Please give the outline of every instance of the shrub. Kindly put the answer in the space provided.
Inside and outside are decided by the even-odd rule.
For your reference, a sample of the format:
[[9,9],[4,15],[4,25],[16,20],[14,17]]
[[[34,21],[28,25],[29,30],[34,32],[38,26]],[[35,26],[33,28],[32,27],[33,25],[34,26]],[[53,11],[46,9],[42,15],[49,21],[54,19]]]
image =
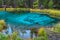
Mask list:
[[0,25],[4,25],[3,26],[5,25],[5,21],[4,20],[0,20]]
[[40,28],[38,32],[38,36],[41,37],[41,40],[48,40],[47,34],[46,33],[43,27],[41,28]]
[[44,34],[44,28],[40,28],[38,32],[38,34],[39,36],[43,36]]
[[48,2],[48,7],[51,8],[53,8],[53,0],[50,0],[49,4]]
[[13,32],[13,34],[11,35],[7,35],[9,34],[4,35],[4,34],[0,32],[0,40],[24,40],[18,36],[17,37],[17,33]]
[[7,27],[4,25],[6,25],[4,20],[0,20],[0,31],[1,31]]
[[8,35],[5,35],[0,32],[0,40],[8,40]]

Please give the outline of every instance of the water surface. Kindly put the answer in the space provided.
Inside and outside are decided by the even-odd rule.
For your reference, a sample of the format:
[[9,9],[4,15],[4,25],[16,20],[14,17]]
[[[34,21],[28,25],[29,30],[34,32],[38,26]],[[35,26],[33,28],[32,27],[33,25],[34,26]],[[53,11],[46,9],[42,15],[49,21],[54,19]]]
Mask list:
[[[18,32],[20,29],[24,30],[25,28],[29,28],[38,27],[38,28],[42,26],[45,26],[43,27],[47,26],[51,26],[57,22],[57,19],[53,18],[52,18],[49,16],[42,13],[37,13],[33,12],[33,13],[28,12],[24,13],[12,13],[4,11],[0,11],[0,20],[5,20],[6,23],[8,27],[7,31],[9,32],[7,33],[11,35],[13,31],[12,30],[13,28],[17,28]],[[23,37],[22,35],[23,35],[20,31],[20,36],[24,38],[29,38],[30,36],[30,30],[26,30],[26,32]],[[11,27],[12,27],[12,28],[11,29]],[[4,32],[4,34],[5,34],[5,33]]]
[[6,23],[16,24],[17,26],[17,24],[22,25],[36,25],[34,24],[45,25],[43,26],[48,25],[49,25],[55,22],[56,20],[55,19],[50,17],[47,15],[45,15],[41,13],[37,14],[39,13],[32,13],[28,12],[24,13],[14,13],[4,12],[6,11],[2,12],[4,11],[0,12],[0,19],[2,19],[6,21]]

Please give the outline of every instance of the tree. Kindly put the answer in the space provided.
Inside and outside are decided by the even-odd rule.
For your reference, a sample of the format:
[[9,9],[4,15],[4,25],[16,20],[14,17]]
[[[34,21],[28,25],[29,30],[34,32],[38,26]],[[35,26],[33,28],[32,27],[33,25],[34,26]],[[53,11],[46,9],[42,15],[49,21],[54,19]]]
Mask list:
[[49,4],[48,2],[48,7],[51,8],[53,8],[53,0],[50,0]]
[[0,7],[2,7],[2,0],[0,0]]
[[30,8],[31,6],[31,0],[24,0],[24,5],[26,8]]
[[8,8],[10,5],[9,4],[11,3],[10,0],[6,0],[6,4]]
[[38,8],[38,0],[34,0],[33,5],[34,8]]
[[24,7],[24,0],[17,0],[17,6],[20,7]]
[[60,10],[60,0],[57,0],[56,6],[58,10],[59,8]]
[[45,8],[49,7],[48,6],[48,4],[49,0],[43,0],[44,9]]
[[17,5],[16,0],[14,0],[13,4],[14,2],[14,6],[16,9]]

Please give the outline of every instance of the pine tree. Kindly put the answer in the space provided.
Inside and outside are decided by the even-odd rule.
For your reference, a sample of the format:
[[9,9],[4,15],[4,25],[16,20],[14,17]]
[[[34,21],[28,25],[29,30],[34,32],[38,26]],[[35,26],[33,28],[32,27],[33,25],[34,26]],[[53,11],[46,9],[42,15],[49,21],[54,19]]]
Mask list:
[[33,6],[34,8],[38,8],[38,0],[34,0]]
[[51,8],[53,8],[53,0],[50,0],[49,4],[48,2],[48,7]]
[[0,7],[2,7],[2,0],[0,0]]

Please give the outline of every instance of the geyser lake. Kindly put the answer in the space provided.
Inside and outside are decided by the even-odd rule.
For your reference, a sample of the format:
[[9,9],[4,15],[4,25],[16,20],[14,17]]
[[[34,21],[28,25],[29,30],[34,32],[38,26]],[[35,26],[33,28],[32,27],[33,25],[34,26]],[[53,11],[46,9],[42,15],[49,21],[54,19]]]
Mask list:
[[[18,29],[16,30],[22,29],[23,30],[24,29],[36,27],[47,26],[51,26],[57,22],[57,19],[53,18],[52,18],[49,16],[45,14],[41,13],[37,13],[33,12],[34,13],[28,12],[22,13],[24,12],[20,13],[13,13],[4,11],[0,11],[0,20],[5,20],[6,23],[8,27],[8,31],[11,35],[12,29],[11,31],[11,27],[14,28]],[[29,30],[25,31],[28,32],[24,35],[28,37],[30,31]],[[21,32],[21,34],[22,34],[22,33]]]

